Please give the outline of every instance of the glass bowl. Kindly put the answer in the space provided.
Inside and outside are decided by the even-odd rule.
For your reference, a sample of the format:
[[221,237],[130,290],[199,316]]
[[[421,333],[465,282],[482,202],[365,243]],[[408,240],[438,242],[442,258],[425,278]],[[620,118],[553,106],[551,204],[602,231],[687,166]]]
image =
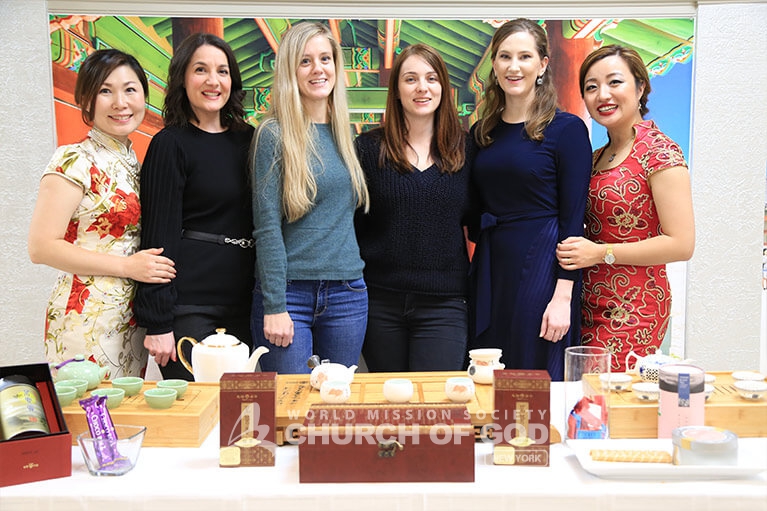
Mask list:
[[89,431],[84,432],[77,436],[77,442],[89,472],[95,476],[117,476],[125,474],[134,468],[138,458],[146,431],[146,426],[115,425],[115,430],[117,437],[116,441],[105,439],[93,439]]

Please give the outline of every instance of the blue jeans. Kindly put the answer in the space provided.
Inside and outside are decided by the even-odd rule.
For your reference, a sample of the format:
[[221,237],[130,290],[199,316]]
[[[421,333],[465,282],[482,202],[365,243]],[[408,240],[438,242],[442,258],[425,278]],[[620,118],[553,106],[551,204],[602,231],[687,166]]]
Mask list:
[[414,294],[389,291],[371,288],[369,292],[369,306],[368,327],[363,348],[363,356],[370,372],[433,371],[458,371],[464,368],[468,335],[468,308],[466,298]]
[[368,297],[366,284],[362,278],[354,281],[288,281],[286,290],[287,310],[294,324],[294,341],[286,347],[278,347],[268,342],[263,334],[264,320],[263,297],[258,281],[254,289],[251,319],[251,328],[254,344],[267,347],[270,351],[261,357],[260,363],[262,371],[275,371],[281,374],[310,373],[307,362],[311,355],[316,354],[321,358],[348,366],[358,364],[367,324]]

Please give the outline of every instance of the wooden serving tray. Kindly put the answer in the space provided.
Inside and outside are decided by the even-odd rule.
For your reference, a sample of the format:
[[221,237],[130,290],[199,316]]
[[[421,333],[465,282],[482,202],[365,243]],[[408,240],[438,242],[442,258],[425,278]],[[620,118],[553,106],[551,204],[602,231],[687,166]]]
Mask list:
[[[219,420],[219,384],[190,382],[186,393],[168,409],[152,409],[144,402],[143,391],[155,387],[156,382],[145,382],[141,391],[136,395],[124,398],[119,407],[109,410],[113,423],[118,424],[143,426],[147,427],[143,445],[153,447],[199,447]],[[76,398],[70,405],[62,408],[67,425],[72,435],[74,445],[77,435],[88,430],[84,411]],[[111,388],[111,382],[105,381],[100,384],[98,388]],[[83,397],[90,396],[88,390]]]
[[[445,394],[444,388],[447,378],[457,376],[467,376],[465,371],[450,372],[367,373],[355,374],[351,387],[351,397],[347,404],[363,404],[373,406],[379,404],[383,407],[392,407],[383,396],[383,385],[386,380],[392,378],[408,378],[414,383],[414,394],[409,404],[422,404],[431,403],[446,404],[451,403]],[[302,425],[312,404],[322,404],[319,390],[312,388],[309,382],[309,375],[277,375],[276,416],[277,444],[281,445],[288,441],[298,439],[296,425]],[[492,415],[494,397],[492,384],[475,384],[475,396],[465,405],[471,417],[471,423],[478,434],[482,426],[493,422]],[[286,438],[286,431],[290,438]],[[395,405],[401,407],[405,405]]]
[[[742,437],[767,437],[767,399],[747,400],[741,397],[734,386],[734,380],[730,371],[722,372],[708,371],[708,374],[715,375],[714,392],[705,404],[705,425],[727,429]],[[611,391],[609,407],[609,434],[611,438],[657,438],[658,402],[640,401],[630,389],[626,391]],[[593,388],[599,388],[600,383],[597,375],[586,379]],[[638,376],[634,376],[633,382],[641,381]]]

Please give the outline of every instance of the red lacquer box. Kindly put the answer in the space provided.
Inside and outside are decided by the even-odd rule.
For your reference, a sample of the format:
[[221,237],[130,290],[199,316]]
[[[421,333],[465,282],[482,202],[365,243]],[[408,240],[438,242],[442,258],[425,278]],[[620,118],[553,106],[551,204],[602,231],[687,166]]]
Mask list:
[[47,435],[14,440],[0,441],[0,487],[62,477],[72,476],[72,437],[67,428],[55,391],[48,364],[23,365],[0,367],[0,377],[19,375],[29,378],[39,393],[46,420],[51,433]]

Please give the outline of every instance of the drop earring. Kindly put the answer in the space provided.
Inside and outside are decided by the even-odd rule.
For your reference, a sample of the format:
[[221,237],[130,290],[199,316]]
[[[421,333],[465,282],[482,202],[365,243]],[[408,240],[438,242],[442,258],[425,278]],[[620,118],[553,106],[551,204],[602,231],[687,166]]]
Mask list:
[[543,81],[543,75],[541,75],[537,78],[536,83],[536,85],[542,85]]

